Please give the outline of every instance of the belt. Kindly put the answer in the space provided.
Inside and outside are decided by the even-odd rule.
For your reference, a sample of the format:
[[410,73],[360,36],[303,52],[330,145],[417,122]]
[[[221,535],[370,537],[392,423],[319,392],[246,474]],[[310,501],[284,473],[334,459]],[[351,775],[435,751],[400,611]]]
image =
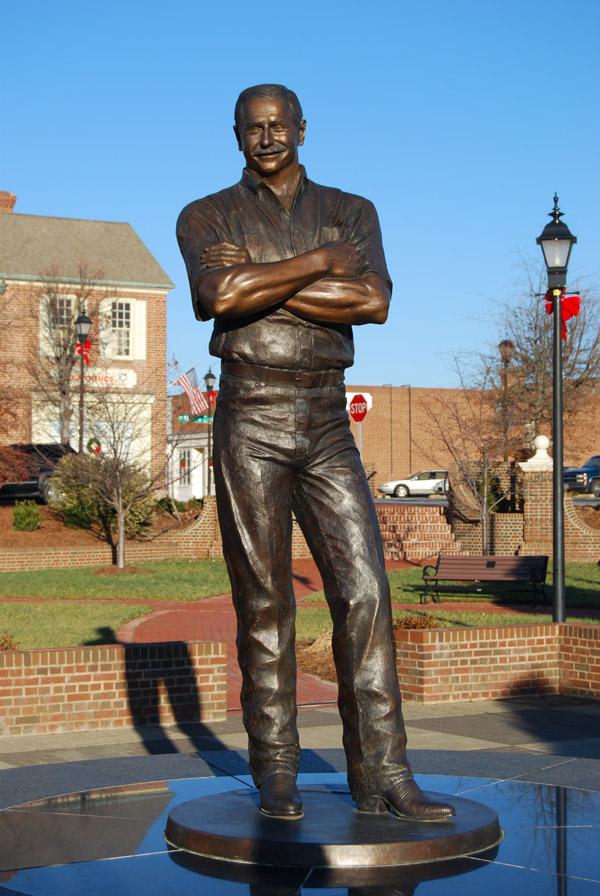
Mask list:
[[319,371],[293,370],[269,367],[232,361],[222,361],[221,372],[225,375],[231,375],[236,377],[254,379],[263,382],[270,382],[301,386],[306,388],[310,388],[342,385],[344,381],[344,373],[340,370],[325,370]]

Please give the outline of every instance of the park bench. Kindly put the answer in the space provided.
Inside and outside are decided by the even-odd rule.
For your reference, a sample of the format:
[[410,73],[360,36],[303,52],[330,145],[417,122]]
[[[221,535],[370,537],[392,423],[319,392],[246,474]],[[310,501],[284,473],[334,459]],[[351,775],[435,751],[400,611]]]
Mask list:
[[451,555],[439,554],[436,566],[428,565],[423,568],[423,579],[426,591],[421,595],[421,604],[426,603],[430,592],[435,603],[440,603],[439,582],[465,582],[473,584],[488,583],[515,583],[530,586],[536,599],[540,593],[546,603],[545,583],[548,559],[547,555],[524,556],[464,555]]

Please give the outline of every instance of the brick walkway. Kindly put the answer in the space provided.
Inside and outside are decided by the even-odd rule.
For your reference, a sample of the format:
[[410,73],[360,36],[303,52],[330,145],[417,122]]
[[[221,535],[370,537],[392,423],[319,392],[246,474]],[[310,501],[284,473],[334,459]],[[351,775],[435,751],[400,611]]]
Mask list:
[[[228,711],[233,712],[240,710],[239,694],[241,686],[241,675],[237,662],[235,642],[236,632],[236,621],[230,595],[207,599],[175,609],[162,609],[145,618],[128,623],[118,633],[119,640],[135,643],[166,641],[192,641],[197,640],[224,641],[227,645]],[[300,671],[298,671],[297,697],[299,706],[337,702],[337,686]],[[295,561],[293,570],[295,591],[297,599],[323,588],[321,580],[313,561]]]
[[[236,621],[230,595],[205,599],[197,603],[157,610],[152,615],[126,624],[118,633],[118,639],[123,642],[136,643],[168,641],[193,641],[198,640],[223,641],[227,644],[228,702],[228,711],[234,712],[240,710],[239,694],[241,686],[241,676],[237,662],[235,642],[236,632]],[[298,670],[297,698],[299,707],[327,703],[335,703],[337,699],[337,686]],[[293,565],[294,590],[298,601],[307,595],[323,589],[321,578],[312,560],[294,560]],[[395,568],[411,565],[403,562],[393,561],[386,567]]]

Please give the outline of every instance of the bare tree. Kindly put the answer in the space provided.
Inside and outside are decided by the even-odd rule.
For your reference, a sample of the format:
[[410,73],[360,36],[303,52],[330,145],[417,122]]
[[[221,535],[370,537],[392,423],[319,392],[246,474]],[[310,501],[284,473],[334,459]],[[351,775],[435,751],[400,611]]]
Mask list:
[[[106,382],[97,384],[87,392],[86,413],[89,436],[87,453],[67,456],[60,461],[53,476],[54,493],[58,496],[54,504],[59,509],[74,498],[84,503],[93,505],[103,526],[106,537],[114,548],[114,561],[118,567],[124,568],[127,529],[133,517],[149,518],[156,497],[164,493],[170,466],[170,455],[178,446],[177,440],[173,440],[168,451],[160,454],[161,462],[152,461],[151,429],[152,408],[156,406],[156,397],[151,403],[149,391],[139,381],[135,393],[110,381],[110,368],[106,367]],[[160,400],[167,401],[166,395]]]
[[88,313],[96,323],[100,323],[100,303],[111,294],[97,283],[103,279],[100,271],[90,272],[88,265],[82,261],[79,267],[79,275],[75,283],[66,284],[59,268],[49,271],[43,279],[43,284],[40,290],[40,336],[39,345],[33,345],[27,365],[36,393],[45,406],[53,411],[59,422],[59,439],[62,444],[67,444],[70,439],[76,383],[73,371],[77,363],[75,321],[80,312]]
[[477,359],[477,372],[470,372],[463,361],[455,357],[454,362],[460,388],[448,392],[435,399],[427,408],[431,432],[437,444],[441,444],[452,460],[449,472],[452,499],[473,518],[481,521],[482,551],[486,555],[490,550],[490,512],[505,497],[494,478],[494,468],[502,457],[503,443],[503,431],[499,424],[500,402],[495,382],[496,370],[493,364]]
[[[547,313],[544,299],[547,277],[544,268],[535,268],[523,261],[521,294],[516,301],[505,306],[498,321],[499,335],[511,340],[515,347],[507,382],[514,437],[529,445],[532,436],[551,422],[553,373],[552,350],[553,317]],[[567,324],[567,337],[563,344],[563,380],[565,421],[578,412],[600,381],[600,296],[593,289],[581,288],[581,313]]]

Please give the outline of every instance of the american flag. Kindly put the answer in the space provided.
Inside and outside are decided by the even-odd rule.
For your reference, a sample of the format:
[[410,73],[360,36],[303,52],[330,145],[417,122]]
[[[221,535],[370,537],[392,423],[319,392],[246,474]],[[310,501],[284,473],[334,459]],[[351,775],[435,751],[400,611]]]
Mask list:
[[189,398],[191,414],[198,416],[204,415],[209,409],[209,405],[198,384],[196,373],[194,368],[181,375],[175,382],[177,385],[181,385]]

